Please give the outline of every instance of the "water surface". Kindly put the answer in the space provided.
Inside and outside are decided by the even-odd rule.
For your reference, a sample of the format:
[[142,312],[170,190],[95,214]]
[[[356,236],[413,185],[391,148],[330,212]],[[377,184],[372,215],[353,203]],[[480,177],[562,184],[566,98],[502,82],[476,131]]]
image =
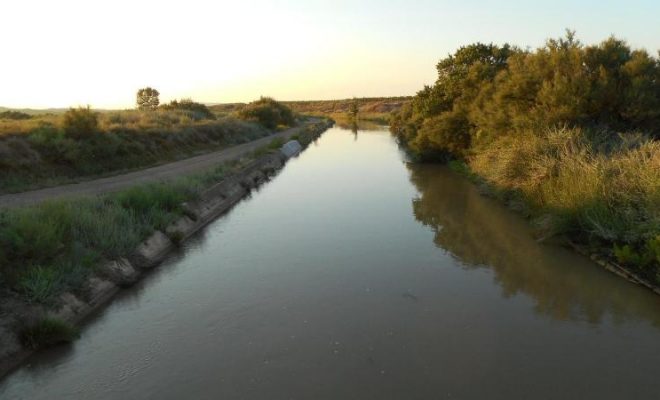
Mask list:
[[336,128],[329,131],[269,183],[212,225],[133,289],[126,292],[86,327],[78,343],[44,352],[0,384],[0,399],[522,399],[654,399],[660,391],[657,367],[660,358],[660,298],[605,271],[569,250],[537,243],[525,222],[489,199],[480,196],[472,185],[441,166],[409,165],[387,131],[357,132]]

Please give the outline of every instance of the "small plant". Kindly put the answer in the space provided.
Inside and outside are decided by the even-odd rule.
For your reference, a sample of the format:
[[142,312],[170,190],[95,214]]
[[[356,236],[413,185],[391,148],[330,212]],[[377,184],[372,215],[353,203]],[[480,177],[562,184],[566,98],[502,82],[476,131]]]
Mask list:
[[645,257],[641,254],[633,249],[632,246],[628,245],[619,246],[615,244],[614,247],[614,254],[618,262],[624,265],[629,265],[637,267],[643,267],[646,263]]
[[36,349],[55,345],[63,343],[69,343],[78,338],[79,334],[78,329],[65,322],[58,319],[50,318],[45,318],[34,324],[23,328],[20,334],[20,338],[23,346],[32,349]]
[[168,236],[171,242],[176,246],[180,246],[182,243],[185,237],[184,233],[180,231],[176,231],[168,233]]
[[20,292],[24,294],[30,301],[41,303],[45,303],[53,297],[57,293],[60,286],[60,274],[53,268],[49,268],[38,266],[30,269],[20,277],[17,286]]

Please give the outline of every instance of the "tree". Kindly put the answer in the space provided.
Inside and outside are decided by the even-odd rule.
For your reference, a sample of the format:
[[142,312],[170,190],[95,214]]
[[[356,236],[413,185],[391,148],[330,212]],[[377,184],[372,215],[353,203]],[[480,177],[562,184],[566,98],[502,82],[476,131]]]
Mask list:
[[136,102],[137,108],[140,110],[154,110],[158,107],[159,103],[159,93],[157,90],[150,87],[144,87],[146,88],[139,89],[137,93]]

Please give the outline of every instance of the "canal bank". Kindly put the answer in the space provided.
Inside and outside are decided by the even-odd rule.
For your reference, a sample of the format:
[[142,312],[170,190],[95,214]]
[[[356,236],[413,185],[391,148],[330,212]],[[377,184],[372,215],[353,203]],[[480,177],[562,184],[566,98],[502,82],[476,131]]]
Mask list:
[[[219,216],[229,211],[235,204],[275,176],[289,159],[297,155],[302,148],[298,141],[294,141],[296,146],[291,147],[289,142],[281,150],[267,151],[227,178],[203,191],[198,199],[183,204],[184,216],[169,225],[162,231],[157,230],[130,254],[118,259],[105,262],[77,289],[63,293],[50,305],[34,304],[10,292],[0,296],[0,379],[17,367],[41,347],[53,345],[70,338],[62,336],[51,328],[54,324],[56,329],[73,330],[82,325],[86,319],[107,305],[121,289],[130,287],[149,271],[160,264],[172,251]],[[324,121],[308,127],[297,135],[306,147],[332,125],[332,121]],[[38,334],[53,336],[45,337],[46,343],[26,343],[26,332],[32,330],[46,331]],[[50,330],[42,328],[45,324]]]

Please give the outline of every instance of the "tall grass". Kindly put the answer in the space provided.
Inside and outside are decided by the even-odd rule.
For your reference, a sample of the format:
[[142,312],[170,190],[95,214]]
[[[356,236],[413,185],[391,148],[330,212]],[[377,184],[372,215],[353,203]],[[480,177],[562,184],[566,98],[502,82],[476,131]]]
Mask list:
[[126,256],[143,240],[156,230],[162,229],[183,215],[182,202],[196,198],[205,180],[220,175],[216,172],[212,174],[198,175],[171,183],[162,183],[140,186],[98,199],[84,199],[69,201],[53,201],[30,207],[1,211],[0,216],[0,281],[32,301],[46,303],[63,290],[77,287],[101,260]]
[[655,271],[660,261],[654,245],[660,231],[660,143],[635,134],[614,136],[610,133],[589,132],[578,129],[553,129],[541,135],[529,133],[502,137],[475,150],[468,162],[472,170],[511,199],[522,200],[546,234],[567,234],[577,240],[620,250],[612,252],[623,262],[637,261],[632,266],[651,274],[650,267]]

